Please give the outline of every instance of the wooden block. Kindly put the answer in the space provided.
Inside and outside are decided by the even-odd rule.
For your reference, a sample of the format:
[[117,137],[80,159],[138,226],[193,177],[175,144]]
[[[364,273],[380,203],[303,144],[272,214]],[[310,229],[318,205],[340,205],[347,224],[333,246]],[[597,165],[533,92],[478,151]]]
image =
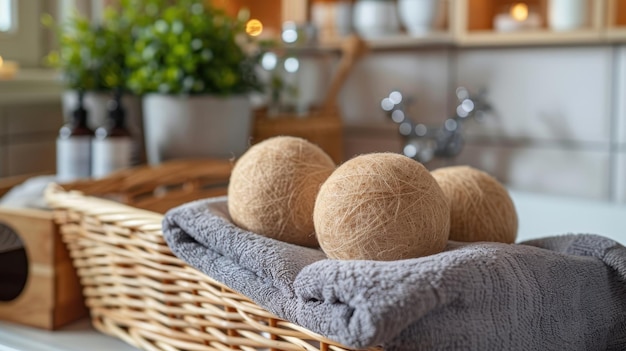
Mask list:
[[321,112],[315,112],[305,116],[281,115],[274,117],[267,116],[264,111],[258,111],[254,125],[253,136],[253,143],[257,143],[270,137],[285,135],[300,137],[306,139],[322,148],[337,163],[341,163],[344,157],[343,150],[343,128],[341,119],[337,112],[333,112],[329,114],[325,114]]
[[[18,234],[24,245],[26,255],[27,273],[26,281],[22,291],[18,296],[8,301],[0,301],[0,319],[45,329],[53,330],[87,315],[87,310],[85,306],[79,282],[67,250],[61,239],[58,228],[54,223],[52,213],[47,211],[27,209],[13,209],[0,207],[0,224],[8,227]],[[20,275],[19,253],[13,253],[16,257],[11,259],[16,263],[15,274]],[[0,290],[9,285],[0,281]]]

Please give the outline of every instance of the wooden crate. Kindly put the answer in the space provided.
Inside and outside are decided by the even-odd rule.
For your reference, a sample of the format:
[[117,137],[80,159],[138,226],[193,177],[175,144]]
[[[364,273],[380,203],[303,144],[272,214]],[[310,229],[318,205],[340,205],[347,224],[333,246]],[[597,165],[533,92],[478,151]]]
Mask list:
[[342,162],[344,157],[343,134],[343,130],[341,118],[338,109],[335,108],[326,113],[324,110],[316,110],[304,116],[292,115],[284,114],[286,115],[269,116],[265,110],[257,111],[254,125],[253,136],[253,144],[271,137],[285,135],[300,137],[306,139],[319,146],[338,164]]
[[[9,268],[18,275],[17,280],[26,273],[25,285],[17,297],[8,301],[0,301],[0,319],[46,329],[56,329],[70,322],[87,315],[87,310],[83,302],[79,281],[66,248],[53,221],[52,212],[40,210],[0,208],[0,223],[14,231],[21,239],[24,245],[24,250],[16,250],[3,254],[5,263],[12,265],[3,269],[3,277],[10,276]],[[12,284],[0,284],[0,289],[14,289]],[[27,262],[22,262],[21,256],[25,252]]]

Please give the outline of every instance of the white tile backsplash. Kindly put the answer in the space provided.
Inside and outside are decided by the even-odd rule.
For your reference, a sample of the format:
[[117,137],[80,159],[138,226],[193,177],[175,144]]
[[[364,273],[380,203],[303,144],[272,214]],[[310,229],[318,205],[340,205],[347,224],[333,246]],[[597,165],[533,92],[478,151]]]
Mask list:
[[[410,114],[416,122],[439,125],[457,105],[453,90],[459,85],[469,88],[472,93],[487,88],[487,97],[497,113],[480,122],[465,124],[467,144],[461,156],[454,160],[438,159],[426,165],[431,168],[458,163],[469,164],[486,170],[516,189],[605,200],[611,199],[626,202],[626,45],[616,46],[600,46],[524,47],[520,48],[478,48],[450,51],[443,49],[372,53],[357,64],[342,92],[342,105],[345,120],[350,124],[382,123],[387,118],[380,108],[380,100],[392,90],[397,89],[419,100]],[[401,152],[402,140],[383,127],[380,134],[346,134],[346,154],[380,151]],[[611,157],[611,142],[621,150],[617,157]]]
[[609,186],[610,162],[608,150],[592,151],[581,149],[548,148],[528,146],[521,147],[498,145],[476,145],[468,144],[458,158],[454,160],[454,164],[466,164],[486,171],[514,189],[562,195],[575,195],[595,199],[609,200]]
[[[479,123],[473,122],[465,125],[466,136],[469,141],[463,153],[455,162],[467,163],[488,170],[515,188],[526,190],[607,200],[618,197],[611,192],[619,192],[619,200],[626,202],[626,155],[617,156],[619,165],[611,164],[610,143],[615,141],[626,154],[626,45],[613,47],[607,46],[566,47],[482,48],[448,51],[444,49],[409,52],[374,52],[358,63],[342,90],[343,119],[352,124],[382,123],[387,118],[380,108],[380,100],[395,88],[418,99],[410,114],[416,122],[439,125],[457,105],[453,93],[458,85],[466,86],[472,93],[487,88],[487,98],[497,112]],[[381,134],[347,135],[346,154],[378,151],[401,151],[402,141],[387,130]],[[437,160],[428,164],[429,168],[450,164],[450,160]]]
[[363,123],[384,121],[388,118],[380,107],[381,100],[386,97],[394,90],[399,90],[406,96],[413,97],[416,101],[408,111],[413,120],[425,123],[440,123],[448,115],[447,104],[449,93],[455,89],[449,86],[450,72],[450,61],[449,49],[433,49],[429,50],[390,52],[372,52],[357,63],[346,82],[343,88],[341,96],[341,104],[344,121]]
[[474,91],[484,88],[488,91],[488,99],[495,109],[496,116],[487,118],[484,123],[474,123],[468,126],[468,135],[480,136],[533,139],[551,139],[606,143],[610,136],[610,97],[612,76],[611,69],[611,59],[612,55],[610,46],[596,47],[584,47],[485,49],[474,49],[459,51],[457,71],[458,84],[463,85]]
[[613,196],[615,201],[622,203],[626,203],[626,147],[622,152],[618,153],[617,160],[617,164],[614,171],[615,187]]
[[617,53],[617,71],[615,74],[617,92],[613,95],[617,97],[616,108],[617,119],[616,122],[617,134],[618,142],[626,146],[626,45],[623,45],[616,49]]

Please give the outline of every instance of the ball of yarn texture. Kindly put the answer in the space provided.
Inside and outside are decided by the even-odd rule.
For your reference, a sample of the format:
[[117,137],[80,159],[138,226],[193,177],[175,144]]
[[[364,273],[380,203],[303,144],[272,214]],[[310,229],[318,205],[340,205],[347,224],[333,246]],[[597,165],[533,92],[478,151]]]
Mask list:
[[486,241],[506,243],[512,243],[516,241],[518,226],[518,218],[514,204],[506,188],[497,180],[483,171],[467,166],[456,166],[437,169],[431,173],[437,181],[448,199],[450,206],[450,240],[467,242]]
[[327,179],[336,166],[332,159],[318,146],[302,138],[283,136],[268,139],[252,146],[237,160],[231,174],[228,189],[228,207],[233,223],[242,228],[268,237],[302,246],[318,247],[313,224],[313,210],[316,196],[322,183]]
[[354,157],[337,168],[321,187],[315,203],[314,214],[314,225],[320,246],[329,258],[349,260],[355,259],[386,261],[414,258],[442,252],[447,242],[449,227],[449,208],[443,192],[425,167],[414,160],[402,155],[391,153],[373,153]]

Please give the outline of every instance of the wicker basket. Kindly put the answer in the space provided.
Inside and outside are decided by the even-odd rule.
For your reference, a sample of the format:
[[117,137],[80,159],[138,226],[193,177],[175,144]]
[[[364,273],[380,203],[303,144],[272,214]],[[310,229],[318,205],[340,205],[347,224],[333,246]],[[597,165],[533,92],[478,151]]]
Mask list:
[[[0,232],[18,235],[24,246],[5,254],[0,252],[0,259],[4,269],[0,270],[0,319],[30,326],[52,330],[57,329],[87,315],[87,310],[83,303],[82,289],[67,249],[60,236],[51,211],[33,208],[15,208],[0,206]],[[82,181],[64,185],[68,189],[80,190],[85,193],[112,198],[136,207],[162,212],[178,204],[200,198],[224,194],[232,166],[229,160],[217,160],[201,159],[173,161],[159,166],[144,166],[119,172],[103,179]],[[35,176],[49,175],[54,172],[41,173],[0,179],[0,196]]]
[[[60,228],[63,239],[69,250],[82,284],[86,303],[90,311],[93,325],[102,332],[119,338],[134,346],[146,350],[336,350],[348,349],[294,324],[281,320],[244,297],[189,266],[174,256],[162,238],[161,223],[163,216],[155,212],[140,209],[105,199],[87,196],[77,191],[67,191],[59,186],[51,186],[45,196],[54,210],[54,217]],[[164,180],[156,178],[154,172],[147,174],[126,174],[126,188],[147,189],[142,183],[157,184]],[[144,194],[140,201],[126,195],[130,203],[148,204],[152,207],[164,207]],[[220,192],[216,188],[209,191],[186,191],[189,199]],[[100,190],[114,185],[112,180],[105,184],[100,184]],[[184,196],[175,196],[176,200],[182,200]],[[181,166],[181,170],[192,171]]]

